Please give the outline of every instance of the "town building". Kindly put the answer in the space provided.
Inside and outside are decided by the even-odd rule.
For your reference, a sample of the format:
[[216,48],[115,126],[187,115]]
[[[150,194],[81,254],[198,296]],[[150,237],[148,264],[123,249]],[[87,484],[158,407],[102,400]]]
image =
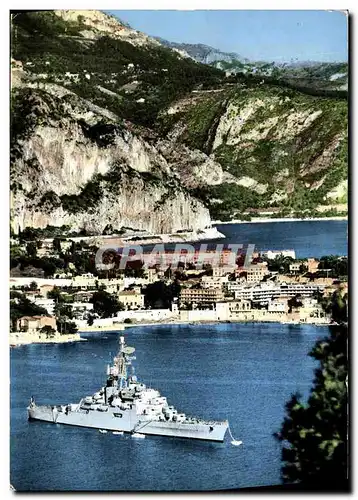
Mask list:
[[271,260],[273,260],[277,257],[290,257],[294,259],[296,259],[295,250],[291,249],[287,250],[272,250],[262,251],[260,252],[261,256],[267,258]]
[[234,293],[235,299],[244,299],[263,304],[266,304],[272,300],[278,298],[299,296],[304,297],[312,296],[315,292],[322,292],[324,289],[324,285],[322,285],[311,283],[304,284],[296,283],[274,283],[269,281],[264,283],[256,284],[250,284],[244,285],[239,283],[235,285],[235,282],[229,282],[228,287],[229,292]]
[[201,284],[203,288],[210,288],[223,289],[223,287],[225,287],[228,282],[228,277],[227,275],[225,276],[203,276],[201,280]]
[[285,300],[279,299],[274,299],[269,301],[267,310],[271,313],[283,313],[287,314],[289,309],[288,306],[287,298],[283,299]]
[[182,304],[186,303],[193,304],[191,303],[202,304],[209,304],[214,303],[220,301],[224,299],[224,293],[221,289],[213,288],[182,288],[180,292],[180,303]]
[[234,266],[227,265],[223,265],[221,266],[213,267],[212,269],[213,273],[213,277],[221,277],[234,273],[237,267],[236,265]]
[[147,280],[148,284],[151,284],[158,280],[157,273],[156,269],[154,268],[149,268],[145,270],[145,273],[147,277]]
[[118,300],[124,305],[127,310],[134,309],[140,309],[144,308],[144,295],[140,293],[141,292],[137,289],[132,289],[134,290],[124,290],[118,293],[117,296]]
[[291,273],[295,273],[300,271],[302,263],[300,262],[294,262],[289,265],[289,269]]
[[246,268],[243,268],[243,271],[246,272],[246,279],[248,283],[254,283],[262,281],[265,277],[265,276],[269,274],[267,262],[261,262],[263,263],[252,264]]
[[233,314],[241,312],[246,312],[251,310],[251,301],[249,300],[242,299],[238,300],[230,301],[227,302],[230,314]]
[[16,325],[18,331],[27,332],[35,332],[39,330],[45,326],[49,326],[57,331],[56,321],[56,317],[40,316],[25,316],[18,319]]
[[51,317],[52,316],[54,315],[55,304],[55,300],[54,299],[44,298],[36,296],[31,298],[27,295],[26,296],[26,297],[39,307],[43,307]]
[[319,265],[319,261],[313,258],[308,258],[307,261],[307,269],[309,273],[316,273],[318,270]]

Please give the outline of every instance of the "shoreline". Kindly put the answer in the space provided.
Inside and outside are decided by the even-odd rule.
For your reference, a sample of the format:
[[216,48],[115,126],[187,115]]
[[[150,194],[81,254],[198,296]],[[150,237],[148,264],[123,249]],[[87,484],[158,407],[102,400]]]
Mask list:
[[18,335],[14,336],[11,332],[9,338],[9,343],[10,347],[17,347],[22,345],[41,344],[67,344],[75,342],[82,342],[87,340],[81,337],[79,333],[71,336],[63,335],[64,338],[56,337],[51,339],[43,338],[45,339],[38,338],[34,338],[30,335],[25,335],[20,339]]
[[79,329],[76,337],[66,338],[44,339],[33,339],[28,336],[22,339],[15,338],[10,335],[9,342],[10,349],[12,348],[24,345],[39,344],[67,344],[75,342],[81,342],[88,340],[85,338],[81,337],[81,334],[104,332],[102,333],[120,332],[128,328],[156,326],[170,326],[193,325],[226,324],[230,324],[251,323],[255,324],[260,323],[268,323],[285,324],[293,326],[303,325],[324,326],[332,326],[332,323],[323,322],[292,320],[280,320],[276,318],[271,320],[271,321],[267,317],[263,320],[243,319],[219,320],[177,320],[161,322],[156,321],[154,322],[121,324],[103,327],[98,327],[87,329]]
[[308,222],[317,221],[323,221],[344,220],[348,220],[348,216],[331,216],[333,217],[301,218],[261,218],[257,217],[252,220],[248,221],[241,220],[221,221],[212,221],[213,225],[239,224],[265,223],[276,222],[293,222],[310,221]]
[[[158,326],[187,325],[206,324],[245,323],[272,323],[294,325],[309,325],[307,324],[318,326],[330,326],[332,323],[320,322],[316,322],[293,320],[282,320],[274,319],[271,321],[266,318],[263,320],[242,319],[220,320],[176,320],[163,322],[159,322],[133,323],[123,324],[124,329],[129,328],[137,327]],[[100,331],[107,332],[114,331],[118,328],[103,328],[96,330],[90,330],[94,333]],[[90,332],[89,330],[79,330],[79,333],[86,333]],[[117,330],[122,331],[120,329]]]

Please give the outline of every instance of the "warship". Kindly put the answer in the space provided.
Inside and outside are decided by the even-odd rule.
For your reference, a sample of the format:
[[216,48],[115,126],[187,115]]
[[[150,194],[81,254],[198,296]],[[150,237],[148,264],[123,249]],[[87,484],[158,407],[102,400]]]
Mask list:
[[207,421],[199,418],[189,417],[183,413],[179,413],[174,407],[168,404],[166,397],[161,396],[160,392],[138,381],[133,369],[127,370],[134,359],[135,348],[126,345],[124,337],[119,338],[119,353],[114,357],[113,366],[107,365],[107,384],[94,394],[83,398],[77,404],[55,405],[37,405],[32,396],[28,408],[28,420],[37,420],[60,424],[64,424],[98,429],[102,432],[109,431],[119,434],[123,432],[130,433],[135,437],[139,435],[155,435],[196,439],[223,442],[227,429],[231,436],[228,421]]

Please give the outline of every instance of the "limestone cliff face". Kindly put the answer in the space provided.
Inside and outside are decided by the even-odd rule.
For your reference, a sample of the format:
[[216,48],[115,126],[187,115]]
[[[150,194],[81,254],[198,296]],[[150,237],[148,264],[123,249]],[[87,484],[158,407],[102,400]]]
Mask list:
[[182,192],[171,198],[165,186],[155,188],[146,186],[142,180],[134,184],[129,177],[127,181],[122,187],[120,193],[115,195],[108,192],[104,195],[100,202],[93,210],[70,214],[60,207],[50,211],[44,211],[39,207],[29,206],[26,194],[20,194],[13,197],[12,209],[13,221],[13,228],[15,232],[26,227],[44,228],[49,225],[56,226],[69,225],[74,231],[84,229],[101,235],[106,225],[111,224],[115,229],[124,226],[148,231],[153,234],[170,233],[183,229],[201,229],[210,224],[210,218],[208,210],[203,207],[201,203]]
[[[108,223],[117,228],[124,226],[146,230],[152,233],[168,233],[183,229],[201,229],[210,224],[209,211],[185,190],[172,174],[165,158],[152,146],[122,126],[107,122],[103,125],[104,116],[100,113],[88,115],[88,110],[84,102],[63,103],[53,97],[46,103],[49,96],[43,93],[36,96],[34,103],[43,110],[35,119],[36,124],[28,136],[17,141],[21,151],[12,166],[12,184],[14,188],[11,200],[12,225],[15,232],[26,227],[39,227],[68,225],[75,230],[83,229],[100,233]],[[80,196],[83,188],[94,179],[98,179],[103,195],[96,205],[70,214],[63,206],[53,206],[42,201],[47,194]],[[104,177],[113,171],[120,176],[120,183],[112,185]],[[58,119],[51,118],[56,111],[62,117]]]
[[[331,190],[340,194],[336,199],[343,199],[347,193],[344,189],[347,173],[347,106],[345,101],[324,99],[275,88],[258,86],[252,88],[224,89],[220,91],[202,91],[173,103],[162,117],[171,124],[167,136],[173,150],[175,143],[195,145],[205,152],[207,169],[201,167],[201,172],[207,176],[209,185],[235,184],[264,197],[257,205],[266,206],[273,205],[290,206],[288,194],[295,194],[293,209],[299,210],[302,205],[312,210],[318,201],[331,198]],[[230,198],[228,186],[226,193],[215,191],[212,196],[224,202]]]

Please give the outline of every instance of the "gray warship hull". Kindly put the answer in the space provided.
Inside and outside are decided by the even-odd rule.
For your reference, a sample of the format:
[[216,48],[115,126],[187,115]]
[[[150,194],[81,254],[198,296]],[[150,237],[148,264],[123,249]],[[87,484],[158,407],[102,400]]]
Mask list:
[[30,420],[36,420],[54,423],[112,431],[122,431],[128,433],[138,433],[146,435],[155,435],[180,438],[185,438],[223,442],[228,426],[228,421],[216,422],[204,422],[199,420],[191,422],[166,422],[139,418],[135,410],[127,410],[124,412],[119,412],[111,409],[105,412],[92,410],[92,411],[78,409],[74,409],[66,412],[66,407],[62,406],[39,406],[36,405],[28,407],[28,416]]
[[84,397],[77,404],[57,405],[36,405],[33,396],[27,409],[29,419],[109,431],[125,432],[134,434],[176,437],[222,442],[228,429],[228,421],[215,422],[186,416],[168,404],[167,398],[162,396],[158,390],[153,389],[138,381],[134,374],[128,375],[127,368],[135,357],[131,356],[136,349],[125,344],[124,337],[120,337],[120,348],[112,366],[107,366],[107,377],[106,384],[94,394]]

